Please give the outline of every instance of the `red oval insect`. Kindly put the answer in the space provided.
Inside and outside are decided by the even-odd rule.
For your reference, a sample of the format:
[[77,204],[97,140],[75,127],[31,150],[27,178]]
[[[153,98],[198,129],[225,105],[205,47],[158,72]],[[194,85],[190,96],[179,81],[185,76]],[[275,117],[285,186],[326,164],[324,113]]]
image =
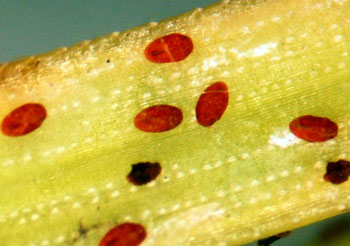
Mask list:
[[1,126],[2,133],[8,136],[22,136],[28,134],[36,129],[41,126],[47,115],[45,108],[41,104],[35,103],[27,103],[15,109],[6,116],[3,120]]
[[133,223],[125,223],[117,226],[110,230],[103,238],[100,242],[99,246],[137,246],[141,244],[146,237],[146,231],[142,225]]
[[174,128],[180,124],[183,120],[183,116],[182,111],[178,108],[173,106],[167,105],[156,105],[150,107],[143,110],[137,114],[134,120],[134,125],[139,129],[146,132],[161,132],[170,130]]
[[336,123],[332,122],[330,119],[326,118],[318,117],[310,115],[305,115],[297,118],[292,121],[289,125],[290,131],[297,137],[309,142],[323,142],[333,138],[337,136],[338,131],[338,127]]
[[229,94],[227,85],[223,82],[216,82],[208,87],[201,95],[197,103],[196,108],[196,115],[198,123],[204,126],[208,127],[212,125],[221,118],[227,107],[229,99]]
[[181,34],[176,33],[164,36],[155,40],[148,45],[145,50],[145,55],[148,60],[154,63],[165,63],[182,61],[191,53],[193,49],[193,45],[192,40],[188,37]]

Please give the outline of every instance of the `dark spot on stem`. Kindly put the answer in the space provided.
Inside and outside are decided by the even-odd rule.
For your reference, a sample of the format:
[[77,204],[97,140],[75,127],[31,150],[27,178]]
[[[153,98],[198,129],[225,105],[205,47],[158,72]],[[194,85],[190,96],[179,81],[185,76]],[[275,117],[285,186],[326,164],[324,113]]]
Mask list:
[[134,164],[133,163],[131,172],[129,173],[127,177],[128,181],[136,185],[143,185],[148,183],[156,179],[156,177],[160,174],[161,170],[161,166],[158,162],[154,163],[148,162],[143,162],[141,163]]
[[282,238],[290,235],[291,231],[287,231],[282,233],[263,239],[259,240],[258,243],[259,246],[268,246],[275,242],[276,241]]
[[79,231],[79,237],[86,237],[86,235],[89,231],[89,229],[85,228],[81,222],[79,225],[78,233]]
[[340,184],[348,180],[348,178],[350,174],[350,162],[345,160],[340,160],[336,162],[328,162],[326,170],[326,174],[324,176],[325,181],[330,182],[334,184]]
[[87,234],[93,229],[99,228],[98,227],[98,225],[91,225],[87,226],[82,223],[82,221],[80,221],[79,226],[77,232],[78,232],[76,236],[75,235],[71,242],[75,243],[87,237]]

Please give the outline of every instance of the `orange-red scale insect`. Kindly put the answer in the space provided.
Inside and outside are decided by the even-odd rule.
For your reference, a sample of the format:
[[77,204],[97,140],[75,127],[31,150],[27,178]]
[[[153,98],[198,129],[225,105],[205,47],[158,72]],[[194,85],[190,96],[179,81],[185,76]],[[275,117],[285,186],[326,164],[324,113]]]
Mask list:
[[221,118],[227,107],[229,99],[229,94],[227,85],[223,82],[217,82],[206,88],[206,89],[201,95],[197,103],[196,108],[196,115],[198,123],[201,125],[208,127],[212,125]]
[[137,246],[141,244],[144,240],[146,237],[146,231],[142,225],[133,223],[125,223],[118,225],[112,229],[105,235],[101,241],[100,240],[99,246]]
[[327,118],[313,116],[311,115],[305,115],[297,118],[292,121],[289,125],[290,131],[297,137],[309,142],[323,142],[333,138],[337,136],[338,131],[338,127],[336,123]]
[[148,45],[145,50],[145,57],[150,61],[154,63],[161,63],[178,62],[183,60],[191,53],[193,49],[193,45],[192,40],[188,37],[184,35],[176,33],[172,33],[174,34],[167,35],[159,38],[155,40]]
[[41,104],[35,103],[27,103],[15,109],[6,116],[3,120],[1,126],[2,133],[8,136],[13,136],[13,137],[26,135],[41,126],[47,115],[46,110]]
[[167,105],[156,105],[145,109],[138,113],[134,119],[134,123],[135,127],[142,131],[149,132],[162,132],[170,130],[174,128],[180,124],[183,120],[183,116],[182,111],[178,108],[173,106]]

